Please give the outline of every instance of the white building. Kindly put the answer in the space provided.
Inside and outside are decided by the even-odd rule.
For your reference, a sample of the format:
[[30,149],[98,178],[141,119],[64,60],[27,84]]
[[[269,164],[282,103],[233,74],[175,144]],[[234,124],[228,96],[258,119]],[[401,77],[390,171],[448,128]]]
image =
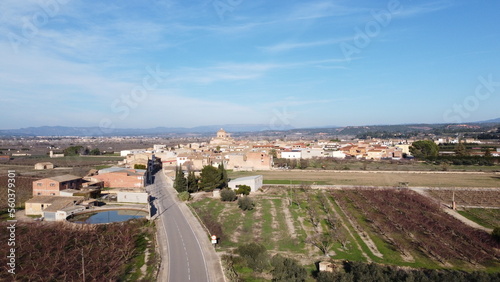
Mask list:
[[299,150],[293,150],[291,151],[282,151],[281,154],[281,158],[290,159],[298,159],[302,158],[302,152]]
[[230,181],[229,181],[228,185],[230,189],[236,190],[238,189],[240,185],[246,185],[250,187],[251,188],[251,192],[255,192],[259,190],[263,185],[263,176],[261,175],[254,175],[256,176],[252,176],[237,178]]
[[347,156],[346,155],[344,152],[340,151],[330,151],[326,153],[327,155],[325,156],[329,156],[335,158],[343,159]]
[[128,150],[124,150],[120,151],[120,156],[125,157],[130,154],[137,154],[144,153],[148,150],[144,149],[132,149]]
[[325,151],[321,148],[306,148],[301,151],[301,158],[306,159],[310,159],[314,157],[320,158],[325,157]]

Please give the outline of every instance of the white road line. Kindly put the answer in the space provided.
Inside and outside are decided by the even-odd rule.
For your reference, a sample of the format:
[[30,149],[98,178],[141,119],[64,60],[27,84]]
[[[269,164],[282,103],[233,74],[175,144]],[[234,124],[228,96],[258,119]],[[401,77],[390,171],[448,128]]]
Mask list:
[[180,231],[180,229],[178,225],[176,220],[174,218],[174,222],[177,228],[177,230],[181,239],[182,244],[186,255],[187,270],[188,276],[188,280],[192,280],[190,278],[190,267],[189,258],[186,247],[183,237]]

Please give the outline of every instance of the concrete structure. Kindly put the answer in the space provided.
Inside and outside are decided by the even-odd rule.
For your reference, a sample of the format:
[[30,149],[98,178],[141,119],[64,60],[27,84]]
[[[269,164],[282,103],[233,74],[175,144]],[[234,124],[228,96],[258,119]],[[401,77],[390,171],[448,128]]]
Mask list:
[[33,196],[59,196],[61,190],[70,189],[80,189],[82,185],[83,179],[80,177],[67,174],[69,175],[65,175],[48,178],[38,180],[33,182]]
[[410,150],[409,151],[410,145],[408,144],[399,144],[395,145],[395,147],[400,149],[401,150],[403,154],[410,155],[411,155]]
[[123,190],[117,192],[117,202],[138,203],[148,203],[149,198],[148,193],[147,193],[143,191],[131,191]]
[[254,175],[256,176],[252,176],[237,178],[230,181],[229,181],[228,185],[230,189],[236,190],[238,189],[240,185],[246,185],[250,187],[251,188],[251,192],[255,192],[259,190],[263,185],[263,176],[261,175]]
[[39,170],[52,169],[54,168],[54,165],[52,163],[48,162],[43,162],[39,163],[36,163],[34,167],[35,170]]
[[85,199],[82,197],[74,197],[52,196],[36,196],[31,199],[25,202],[25,211],[26,215],[44,215],[44,212],[50,207],[52,208],[47,211],[54,213],[54,219],[55,217],[55,212],[64,208],[71,207],[80,203]]
[[305,159],[320,158],[324,157],[326,156],[325,151],[321,148],[306,148],[301,151],[301,158]]
[[67,217],[71,216],[82,211],[86,209],[86,207],[79,205],[71,205],[62,208],[58,208],[54,206],[51,206],[44,210],[43,216],[45,221],[63,221],[67,219]]
[[50,158],[59,158],[64,157],[64,154],[53,154],[55,153],[51,150],[49,154]]
[[335,268],[335,266],[330,262],[326,261],[322,261],[320,262],[319,263],[319,271],[329,272],[333,272]]

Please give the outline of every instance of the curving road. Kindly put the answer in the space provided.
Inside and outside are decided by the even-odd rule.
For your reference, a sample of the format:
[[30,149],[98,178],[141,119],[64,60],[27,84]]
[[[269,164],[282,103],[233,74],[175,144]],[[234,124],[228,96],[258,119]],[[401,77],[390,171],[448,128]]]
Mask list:
[[153,202],[152,215],[156,217],[158,229],[158,239],[162,260],[158,281],[184,282],[185,281],[224,281],[219,259],[212,248],[205,232],[201,229],[201,225],[183,203],[179,203],[177,199],[176,192],[168,182],[161,171],[155,175],[155,182],[147,188],[153,198]]

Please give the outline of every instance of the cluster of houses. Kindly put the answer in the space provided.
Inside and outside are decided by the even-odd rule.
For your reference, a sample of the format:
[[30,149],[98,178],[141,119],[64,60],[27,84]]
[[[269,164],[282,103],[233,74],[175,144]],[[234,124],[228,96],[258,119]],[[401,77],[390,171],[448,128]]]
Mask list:
[[225,130],[220,129],[214,138],[207,142],[183,144],[175,148],[168,148],[163,145],[156,145],[149,149],[138,149],[121,151],[121,156],[126,157],[122,164],[129,167],[133,167],[137,164],[143,164],[154,155],[161,159],[162,167],[170,167],[181,166],[186,170],[200,170],[207,165],[217,166],[221,164],[227,169],[239,171],[272,170],[274,165],[273,158],[298,159],[305,159],[329,157],[344,159],[351,158],[376,160],[387,159],[399,159],[406,155],[410,155],[410,141],[374,140],[367,142],[360,141],[356,143],[340,141],[336,142],[330,141],[293,142],[281,141],[259,141],[235,140]]
[[114,167],[90,171],[88,175],[83,177],[68,174],[37,180],[33,182],[33,198],[25,202],[25,209],[26,215],[36,215],[41,216],[47,221],[57,221],[64,220],[68,217],[91,207],[97,203],[97,198],[101,197],[101,193],[105,187],[108,198],[115,198],[117,202],[130,203],[148,203],[148,195],[144,188],[146,184],[147,186],[149,173],[147,169],[137,169]]

